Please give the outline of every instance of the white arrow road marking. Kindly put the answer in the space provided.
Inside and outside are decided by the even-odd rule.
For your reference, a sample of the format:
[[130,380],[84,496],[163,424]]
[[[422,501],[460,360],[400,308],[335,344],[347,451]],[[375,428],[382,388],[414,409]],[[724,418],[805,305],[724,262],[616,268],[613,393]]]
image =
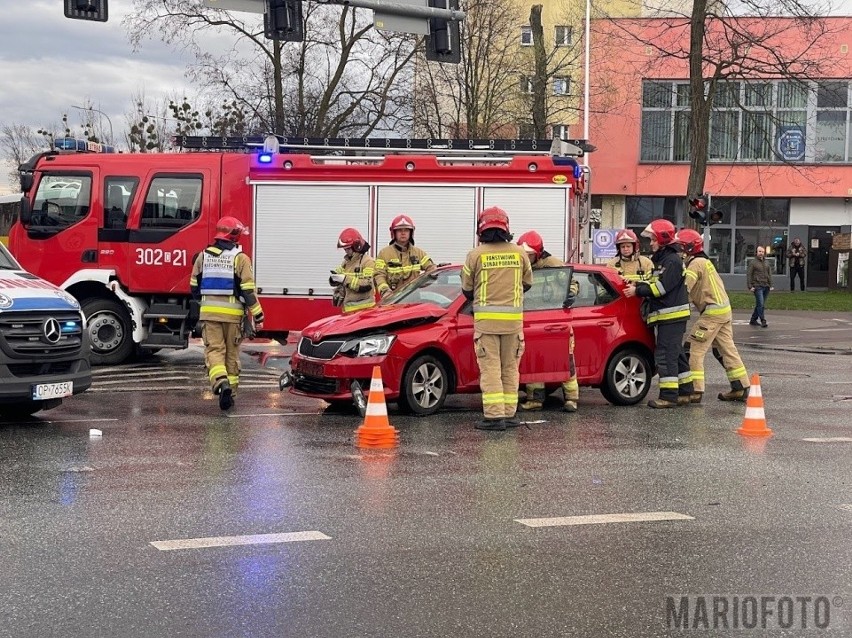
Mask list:
[[514,521],[530,527],[564,526],[630,522],[645,522],[679,520],[694,520],[694,517],[674,512],[651,512],[643,513],[622,513],[546,518],[516,519]]
[[263,544],[268,544],[330,539],[332,538],[318,531],[304,531],[300,532],[269,534],[233,536],[157,541],[149,542],[160,551],[168,551],[188,549],[200,549],[218,547]]

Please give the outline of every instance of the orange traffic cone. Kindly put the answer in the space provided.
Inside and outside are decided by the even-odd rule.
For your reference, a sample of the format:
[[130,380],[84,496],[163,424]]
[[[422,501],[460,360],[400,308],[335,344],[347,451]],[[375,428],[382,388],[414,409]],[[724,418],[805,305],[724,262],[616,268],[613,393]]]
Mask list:
[[764,410],[764,405],[760,383],[759,375],[755,373],[752,377],[751,384],[747,398],[745,415],[742,425],[737,431],[740,435],[752,437],[768,437],[773,435],[772,430],[768,428]]
[[384,395],[383,384],[379,366],[374,366],[364,421],[362,425],[356,430],[355,445],[360,448],[374,448],[385,449],[397,447],[399,443],[399,435],[397,430],[390,425]]

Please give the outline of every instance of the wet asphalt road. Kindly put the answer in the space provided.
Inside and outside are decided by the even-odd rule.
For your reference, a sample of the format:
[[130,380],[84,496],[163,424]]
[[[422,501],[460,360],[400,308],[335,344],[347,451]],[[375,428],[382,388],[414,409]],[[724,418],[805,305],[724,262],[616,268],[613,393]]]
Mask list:
[[[194,349],[117,371],[99,371],[95,389],[26,424],[0,423],[0,636],[340,636],[505,636],[852,635],[852,441],[810,442],[804,438],[852,438],[852,357],[743,348],[748,371],[760,373],[772,439],[751,441],[736,435],[745,406],[718,402],[667,411],[609,406],[595,389],[581,390],[581,411],[573,416],[552,409],[531,418],[547,421],[499,434],[474,431],[479,397],[450,398],[448,411],[425,420],[390,414],[403,442],[397,451],[365,453],[351,445],[357,416],[323,413],[323,403],[278,393],[275,350],[258,344],[245,357],[244,385],[232,414],[222,415],[204,389],[200,350]],[[666,596],[827,596],[831,620],[826,630],[779,630],[771,617],[767,630],[680,631],[667,627]],[[150,544],[155,541],[318,531],[328,539],[163,551]],[[533,528],[515,519],[643,512],[676,512],[692,519]],[[721,367],[708,358],[708,391],[718,392],[726,385]],[[88,436],[92,427],[103,430],[101,439]]]

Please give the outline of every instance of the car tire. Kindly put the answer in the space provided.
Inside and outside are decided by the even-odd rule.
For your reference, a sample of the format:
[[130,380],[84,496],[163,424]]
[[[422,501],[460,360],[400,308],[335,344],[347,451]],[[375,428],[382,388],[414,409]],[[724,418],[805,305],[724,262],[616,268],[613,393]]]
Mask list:
[[618,351],[613,355],[608,363],[600,389],[602,394],[607,401],[615,405],[623,406],[634,405],[643,400],[650,390],[653,373],[653,366],[648,356],[633,348],[627,348]]
[[449,392],[450,377],[443,362],[439,359],[431,355],[422,355],[415,358],[407,367],[403,377],[403,381],[398,400],[398,407],[404,412],[420,416],[427,416],[436,413],[443,405]]
[[125,362],[132,356],[135,350],[132,334],[130,317],[126,309],[116,300],[95,298],[85,301],[82,305],[82,310],[86,318],[86,327],[91,347],[91,354],[90,361],[92,365],[113,365]]

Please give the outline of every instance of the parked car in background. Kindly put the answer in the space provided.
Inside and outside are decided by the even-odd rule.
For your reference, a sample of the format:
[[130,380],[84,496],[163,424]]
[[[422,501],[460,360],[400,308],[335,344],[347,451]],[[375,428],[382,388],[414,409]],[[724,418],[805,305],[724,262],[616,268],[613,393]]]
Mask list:
[[[474,352],[472,306],[461,293],[461,266],[448,266],[417,279],[385,299],[376,308],[354,314],[329,317],[306,326],[291,361],[291,370],[281,383],[294,393],[323,399],[333,404],[353,402],[353,382],[368,388],[373,366],[380,365],[387,400],[396,402],[403,411],[425,416],[439,411],[450,393],[479,393],[479,372]],[[561,268],[534,270],[534,284],[524,297],[524,330],[527,348],[521,362],[521,383],[543,382],[552,390],[568,377],[568,329],[573,326],[575,334],[575,361],[580,385],[598,387],[608,401],[617,405],[632,405],[645,398],[653,376],[653,335],[640,317],[639,300],[623,296],[621,280],[615,271],[601,266],[575,264]],[[570,294],[570,279],[576,279],[580,287],[576,296]]]

